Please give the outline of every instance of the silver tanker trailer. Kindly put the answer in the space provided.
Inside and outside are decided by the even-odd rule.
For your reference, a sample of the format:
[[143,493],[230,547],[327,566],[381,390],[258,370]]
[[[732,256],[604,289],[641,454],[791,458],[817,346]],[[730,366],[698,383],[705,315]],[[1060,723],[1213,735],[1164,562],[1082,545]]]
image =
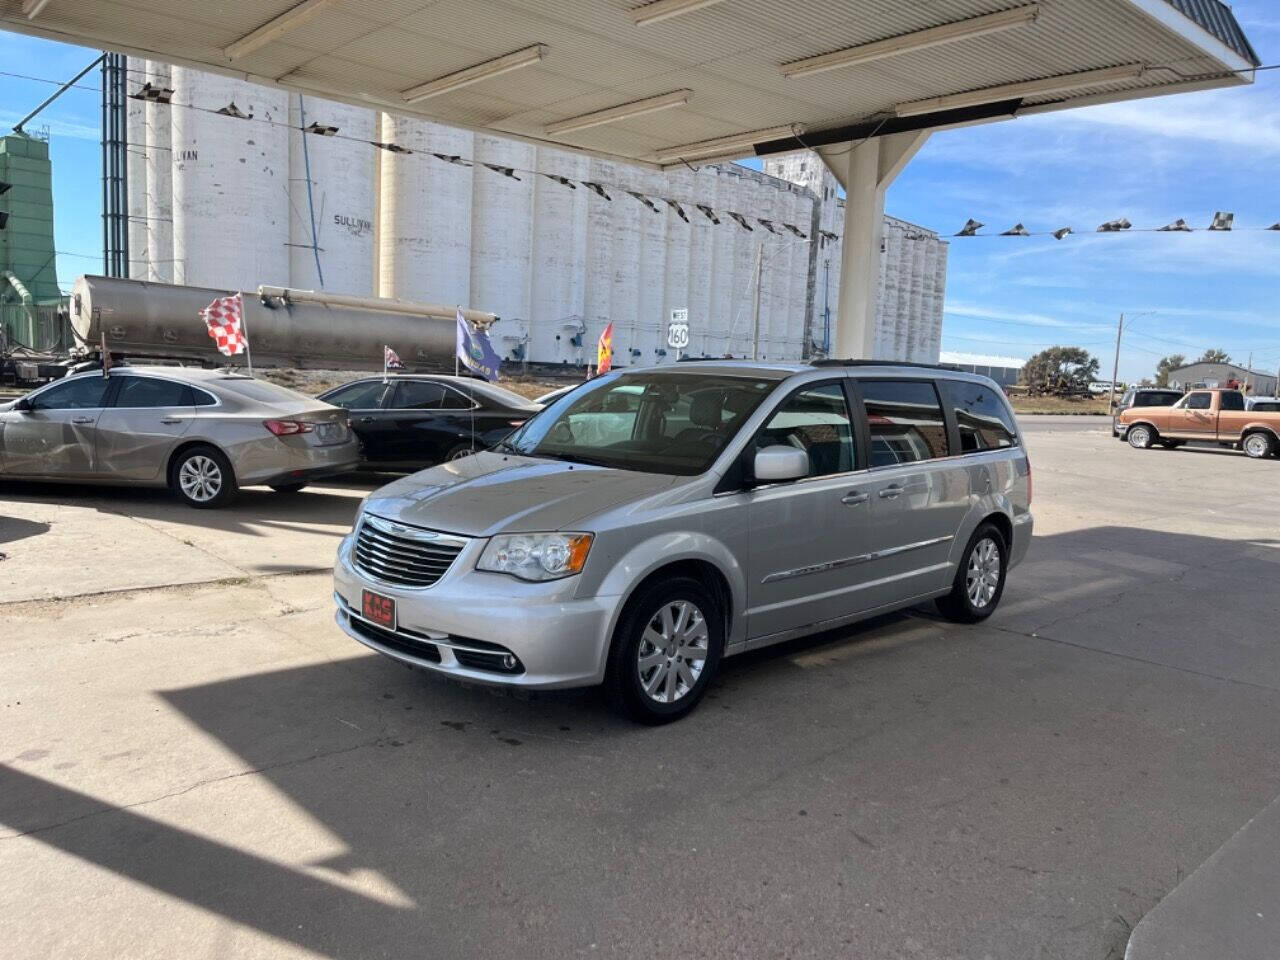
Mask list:
[[[264,286],[253,292],[243,292],[244,322],[254,365],[362,370],[381,370],[384,345],[391,347],[409,367],[451,365],[455,349],[456,307],[385,299],[365,298]],[[71,326],[81,352],[98,352],[104,339],[112,355],[200,362],[209,365],[225,365],[229,359],[218,352],[200,314],[212,301],[237,291],[83,275],[75,282],[70,303]],[[463,309],[468,320],[484,329],[498,319],[492,313]]]

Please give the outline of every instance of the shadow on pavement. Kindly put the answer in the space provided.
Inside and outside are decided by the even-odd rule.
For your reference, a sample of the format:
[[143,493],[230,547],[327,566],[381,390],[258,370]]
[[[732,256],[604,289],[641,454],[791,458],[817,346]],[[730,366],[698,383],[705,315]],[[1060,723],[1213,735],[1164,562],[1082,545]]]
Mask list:
[[[1280,789],[1280,643],[1270,626],[1274,601],[1237,572],[1278,545],[1274,537],[1244,542],[1116,526],[1037,538],[1030,561],[1012,577],[1002,609],[984,627],[961,628],[907,612],[731,659],[698,711],[681,723],[653,730],[616,721],[589,692],[518,700],[425,677],[374,655],[243,676],[160,693],[165,703],[227,749],[341,841],[344,854],[302,867],[282,866],[246,848],[276,830],[268,823],[242,850],[13,769],[0,767],[0,823],[153,889],[324,956],[561,956],[604,943],[617,955],[768,955],[787,952],[787,936],[802,954],[889,956],[910,934],[926,955],[983,956],[1101,956],[1172,886]],[[324,878],[374,870],[412,904],[398,906]],[[662,924],[653,923],[653,890],[664,904]]]
[[0,544],[9,543],[46,533],[50,528],[50,524],[13,517],[0,516]]

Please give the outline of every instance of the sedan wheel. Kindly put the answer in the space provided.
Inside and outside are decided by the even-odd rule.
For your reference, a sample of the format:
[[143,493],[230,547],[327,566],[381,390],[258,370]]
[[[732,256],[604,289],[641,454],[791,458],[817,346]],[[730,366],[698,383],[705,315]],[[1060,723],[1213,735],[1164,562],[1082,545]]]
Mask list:
[[453,461],[463,459],[472,455],[476,452],[470,445],[461,445],[450,450],[445,457],[446,461]]
[[185,452],[175,464],[173,470],[173,487],[180,497],[191,506],[199,508],[211,508],[222,506],[235,496],[237,489],[236,481],[230,464],[220,452],[210,447],[197,447]]

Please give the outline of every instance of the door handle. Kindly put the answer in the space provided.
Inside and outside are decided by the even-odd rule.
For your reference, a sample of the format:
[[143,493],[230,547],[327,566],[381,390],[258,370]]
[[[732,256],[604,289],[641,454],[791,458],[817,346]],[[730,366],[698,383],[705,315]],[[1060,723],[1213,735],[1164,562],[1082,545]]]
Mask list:
[[162,418],[161,423],[168,425],[177,424],[183,422],[184,418],[176,417],[172,417],[168,418]]
[[868,502],[868,494],[857,491],[850,491],[841,498],[841,502],[846,505],[856,505]]
[[885,487],[878,492],[878,496],[883,499],[890,499],[895,498],[901,495],[904,489],[901,485],[896,484]]
[[357,422],[362,423],[372,423],[375,419],[371,416],[365,416],[357,418]]
[[78,425],[89,424],[94,423],[94,418],[86,417],[74,417],[71,422]]

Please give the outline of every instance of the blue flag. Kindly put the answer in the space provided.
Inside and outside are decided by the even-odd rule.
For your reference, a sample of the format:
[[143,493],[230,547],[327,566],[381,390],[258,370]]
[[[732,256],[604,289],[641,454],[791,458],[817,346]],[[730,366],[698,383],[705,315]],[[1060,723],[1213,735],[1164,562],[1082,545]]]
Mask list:
[[456,351],[457,359],[464,367],[488,381],[498,381],[501,360],[494,350],[487,334],[472,327],[459,309],[456,316],[457,322]]

